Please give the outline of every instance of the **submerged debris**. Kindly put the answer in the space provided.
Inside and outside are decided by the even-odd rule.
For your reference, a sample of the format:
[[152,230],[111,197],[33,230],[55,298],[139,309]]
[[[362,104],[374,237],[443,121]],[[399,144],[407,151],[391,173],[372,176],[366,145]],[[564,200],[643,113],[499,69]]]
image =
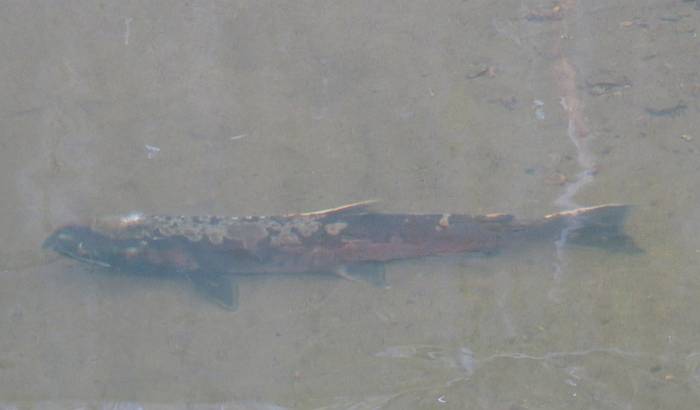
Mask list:
[[544,102],[536,99],[537,100],[533,100],[533,106],[535,110],[535,115],[536,119],[541,121],[545,119]]
[[512,96],[503,97],[492,99],[486,100],[490,103],[497,104],[501,106],[509,111],[514,111],[518,104],[518,100],[516,96],[510,95]]
[[673,118],[681,115],[687,110],[688,106],[684,102],[680,101],[676,105],[669,107],[657,109],[653,108],[646,108],[646,112],[653,117],[669,117]]
[[618,93],[623,89],[631,87],[632,85],[631,81],[625,76],[611,71],[603,70],[588,77],[585,82],[589,94],[593,96],[600,96],[610,94]]
[[496,68],[493,66],[487,66],[489,67],[481,68],[477,68],[473,73],[469,74],[467,74],[466,78],[470,80],[485,76],[486,77],[490,78],[494,78],[496,75]]
[[152,159],[160,152],[160,148],[158,147],[146,144],[145,147],[147,153],[147,157],[148,159]]
[[570,180],[567,176],[561,173],[555,173],[551,175],[550,175],[545,178],[545,184],[550,185],[557,185],[561,186],[566,184],[571,181]]
[[538,22],[557,21],[563,19],[563,9],[561,5],[556,5],[548,9],[544,9],[534,10],[528,13],[525,17],[526,20],[532,22]]

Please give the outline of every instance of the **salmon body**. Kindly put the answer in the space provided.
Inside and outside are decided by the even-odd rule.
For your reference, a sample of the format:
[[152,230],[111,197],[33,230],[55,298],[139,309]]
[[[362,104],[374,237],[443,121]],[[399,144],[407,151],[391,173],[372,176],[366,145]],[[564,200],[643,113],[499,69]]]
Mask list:
[[133,273],[154,273],[185,276],[207,294],[225,306],[235,309],[237,289],[231,281],[232,276],[246,274],[328,272],[352,279],[368,275],[370,282],[381,285],[383,281],[383,263],[394,260],[436,255],[472,252],[492,252],[511,245],[537,240],[554,242],[563,236],[591,241],[595,244],[630,242],[620,228],[629,206],[614,204],[583,208],[551,214],[537,220],[518,222],[511,215],[495,214],[476,216],[457,214],[393,214],[370,212],[367,201],[328,210],[279,216],[228,217],[206,216],[150,216],[139,214],[104,218],[89,225],[71,225],[58,229],[45,240],[44,247],[78,260]]

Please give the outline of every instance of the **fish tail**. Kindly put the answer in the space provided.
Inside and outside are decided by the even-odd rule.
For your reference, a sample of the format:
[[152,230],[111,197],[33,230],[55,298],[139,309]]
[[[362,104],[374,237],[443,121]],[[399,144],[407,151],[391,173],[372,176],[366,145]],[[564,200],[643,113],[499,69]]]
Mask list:
[[624,232],[624,223],[632,207],[628,205],[618,204],[606,204],[597,206],[580,208],[559,212],[545,216],[545,220],[548,225],[558,227],[561,233],[561,239],[564,244],[571,244],[596,247],[616,252],[628,252],[635,253],[643,251],[634,243],[631,237]]

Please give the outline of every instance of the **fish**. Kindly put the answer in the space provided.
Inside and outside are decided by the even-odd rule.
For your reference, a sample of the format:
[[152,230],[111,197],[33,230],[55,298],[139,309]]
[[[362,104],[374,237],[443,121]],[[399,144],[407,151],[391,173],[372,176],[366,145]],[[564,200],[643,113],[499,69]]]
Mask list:
[[377,212],[372,210],[373,201],[364,201],[319,211],[273,216],[228,217],[218,216],[167,216],[136,213],[98,218],[87,224],[71,224],[57,229],[43,242],[43,247],[66,257],[110,270],[143,275],[154,274],[188,279],[197,291],[231,311],[238,309],[238,289],[236,278],[242,275],[299,273],[312,272],[333,274],[350,280],[367,282],[379,287],[386,287],[385,264],[397,260],[464,253],[491,254],[506,248],[540,242],[561,242],[632,251],[640,251],[622,228],[630,206],[622,204],[606,204],[551,213],[539,219],[518,221],[513,215],[498,213],[479,215],[457,214],[406,214]]

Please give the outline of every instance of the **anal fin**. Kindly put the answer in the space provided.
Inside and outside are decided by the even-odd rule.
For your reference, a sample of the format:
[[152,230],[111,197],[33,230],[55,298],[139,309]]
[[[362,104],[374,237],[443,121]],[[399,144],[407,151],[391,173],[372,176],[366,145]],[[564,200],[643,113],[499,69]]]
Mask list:
[[238,306],[238,284],[228,275],[215,273],[197,272],[188,274],[188,277],[194,286],[195,290],[210,300],[227,309],[233,311],[237,310]]

